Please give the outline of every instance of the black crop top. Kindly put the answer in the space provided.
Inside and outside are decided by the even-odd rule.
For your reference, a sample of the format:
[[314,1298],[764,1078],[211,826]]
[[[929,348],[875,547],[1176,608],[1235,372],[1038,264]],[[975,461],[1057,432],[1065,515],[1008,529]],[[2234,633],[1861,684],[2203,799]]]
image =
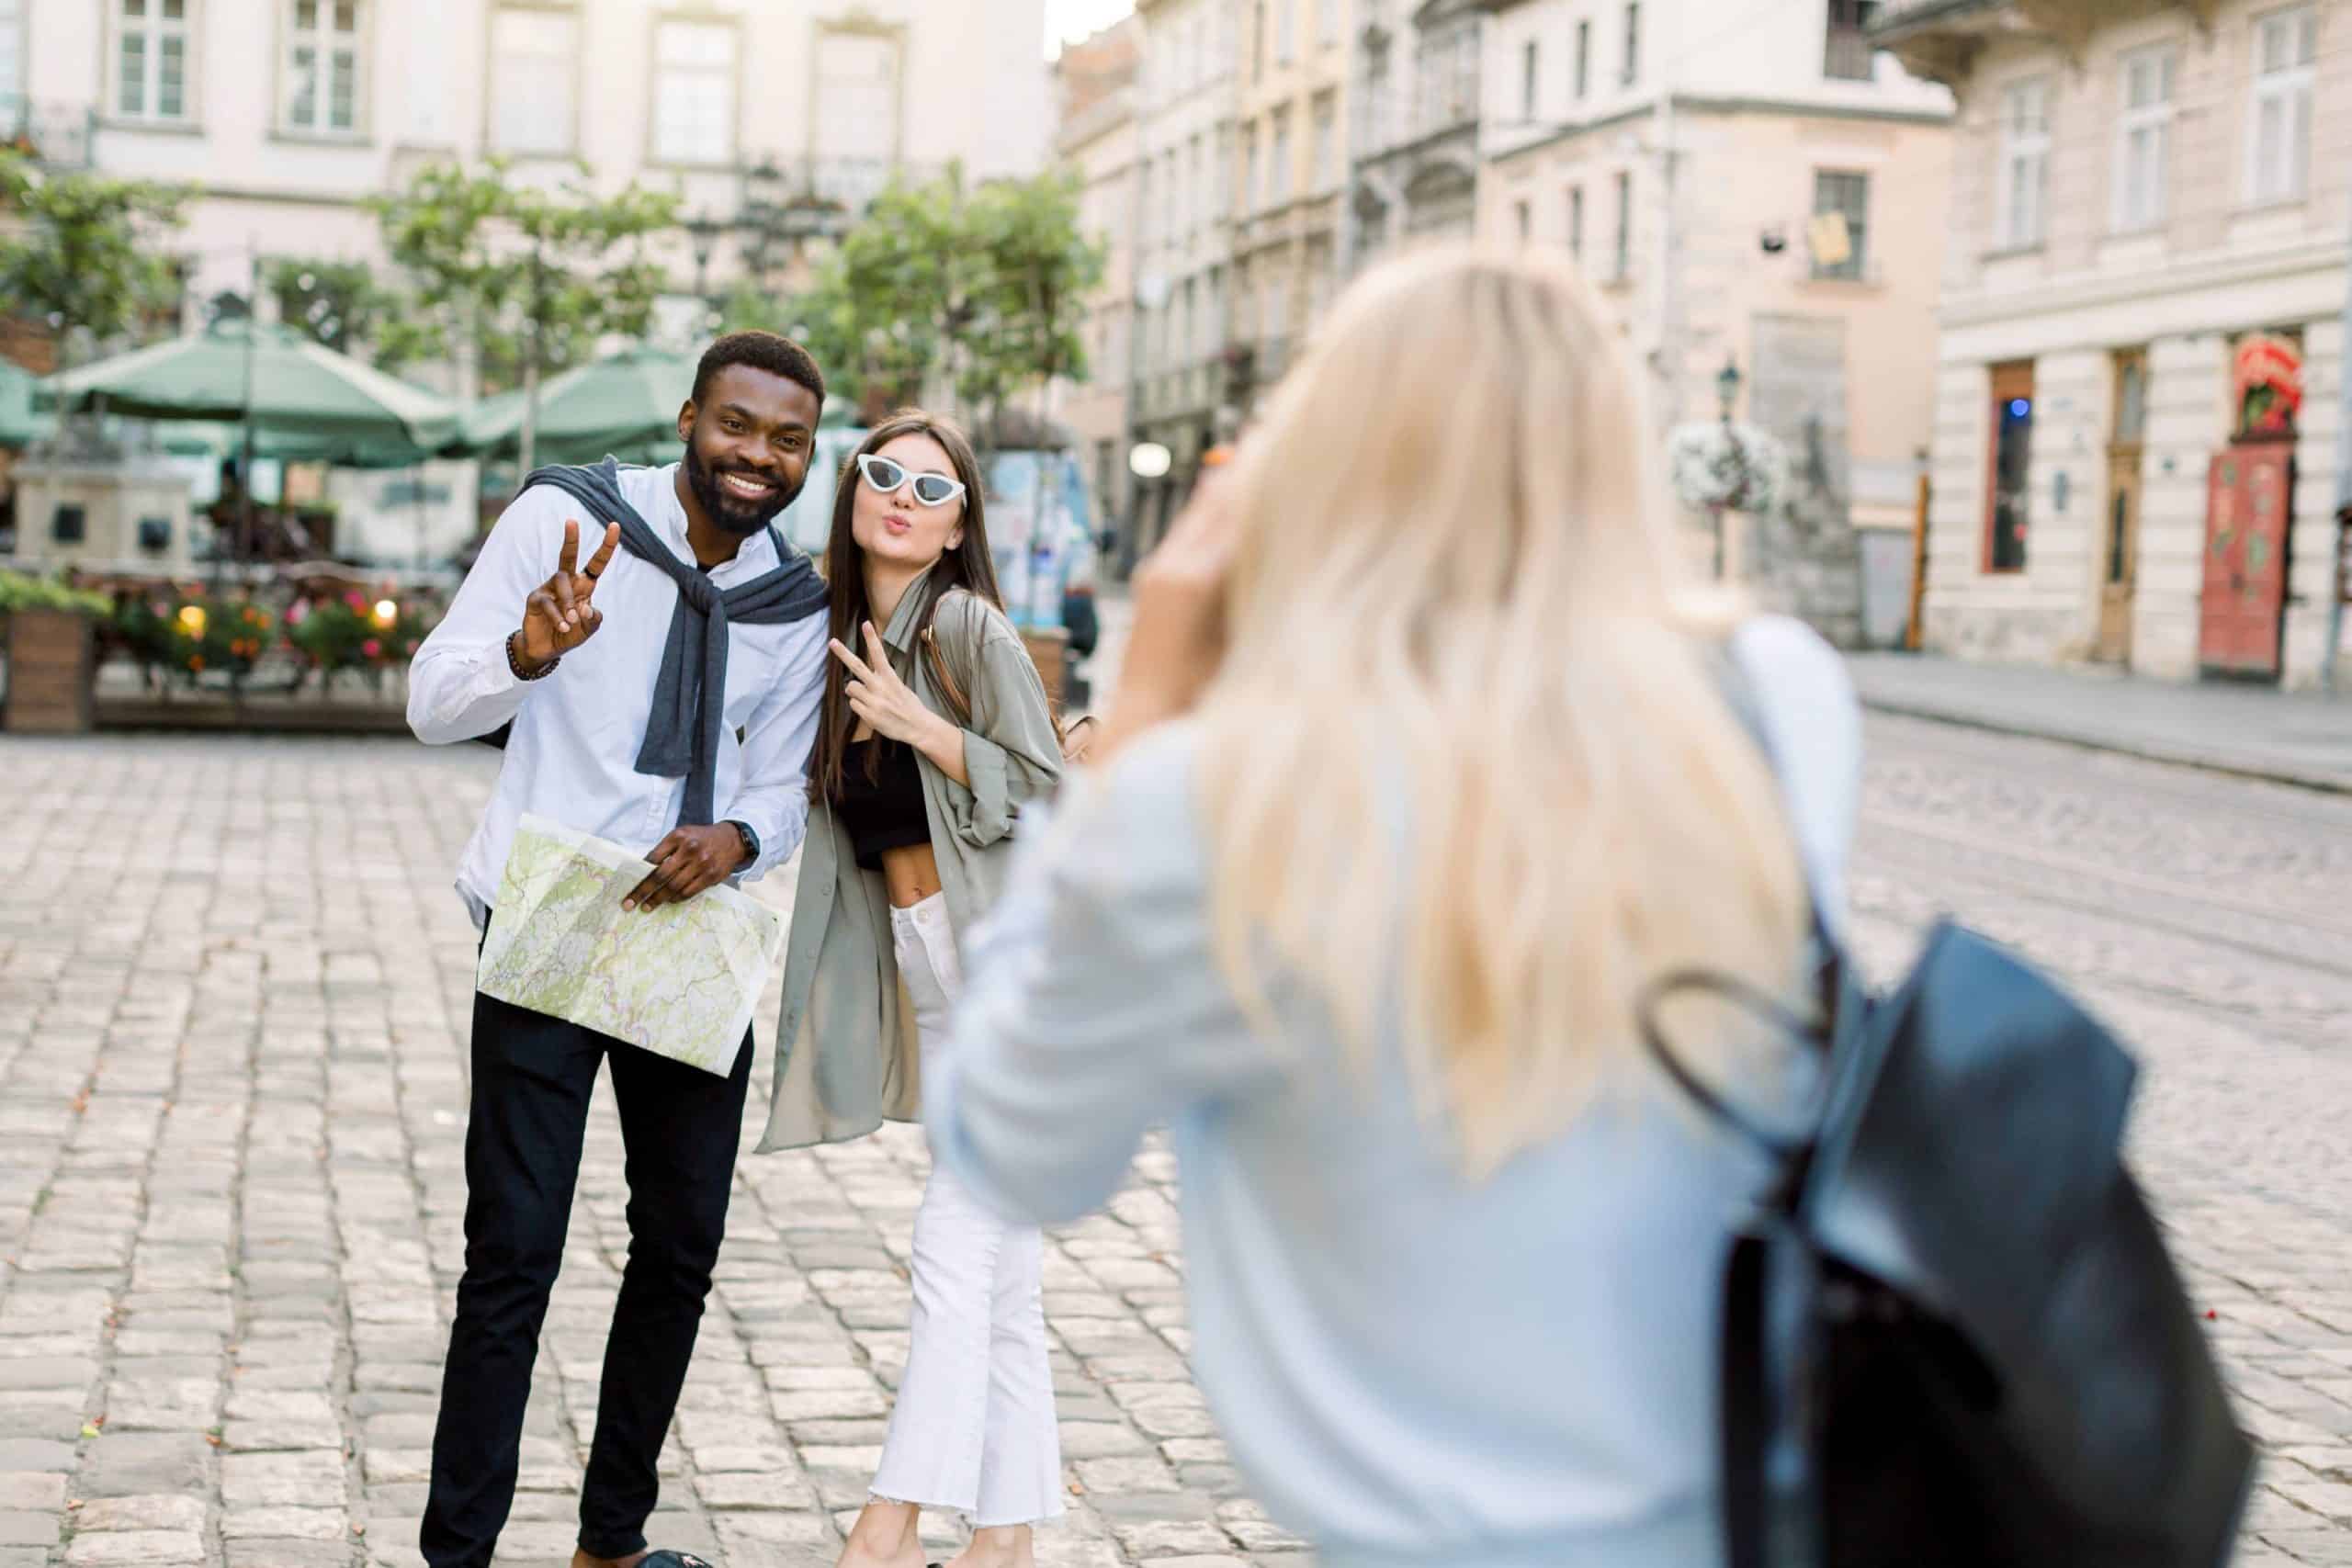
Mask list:
[[[929,843],[930,832],[920,770],[913,749],[906,743],[873,738],[850,743],[843,760],[842,794],[836,805],[852,841],[855,861],[862,869],[879,870],[884,850]],[[878,769],[873,766],[878,751]]]

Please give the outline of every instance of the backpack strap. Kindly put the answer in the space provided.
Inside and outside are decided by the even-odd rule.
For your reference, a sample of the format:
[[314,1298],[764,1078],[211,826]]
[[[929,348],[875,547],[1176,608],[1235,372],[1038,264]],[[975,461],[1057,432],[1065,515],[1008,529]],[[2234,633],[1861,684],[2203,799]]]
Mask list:
[[1767,1447],[1772,1427],[1766,1347],[1766,1281],[1770,1254],[1767,1235],[1751,1226],[1736,1235],[1725,1269],[1719,1422],[1724,1517],[1726,1535],[1726,1568],[1767,1568],[1770,1512],[1767,1487]]

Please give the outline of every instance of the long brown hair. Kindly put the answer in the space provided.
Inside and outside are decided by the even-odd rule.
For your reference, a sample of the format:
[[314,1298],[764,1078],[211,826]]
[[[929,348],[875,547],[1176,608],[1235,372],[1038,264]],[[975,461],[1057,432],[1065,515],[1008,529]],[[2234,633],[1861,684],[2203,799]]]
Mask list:
[[[883,419],[843,462],[836,485],[832,521],[823,564],[831,592],[829,615],[831,637],[865,657],[861,626],[873,616],[863,570],[863,552],[854,537],[854,513],[858,491],[865,481],[857,460],[908,434],[925,434],[941,445],[964,488],[961,540],[945,550],[930,570],[917,627],[918,643],[929,632],[943,600],[951,590],[965,589],[1001,611],[1002,604],[985,527],[984,487],[977,456],[969,437],[952,419],[909,408]],[[829,656],[823,704],[809,771],[811,799],[839,799],[847,749],[857,720],[845,696],[847,671],[838,660]]]

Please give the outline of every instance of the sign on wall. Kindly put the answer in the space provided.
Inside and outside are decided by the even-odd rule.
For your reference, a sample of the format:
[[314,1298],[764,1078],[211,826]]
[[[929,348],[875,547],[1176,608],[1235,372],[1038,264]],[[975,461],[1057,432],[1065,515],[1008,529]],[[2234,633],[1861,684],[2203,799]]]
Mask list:
[[2303,361],[2301,342],[2286,334],[2256,333],[2240,339],[2233,356],[2233,436],[2238,439],[2292,437],[2303,394],[2302,377]]

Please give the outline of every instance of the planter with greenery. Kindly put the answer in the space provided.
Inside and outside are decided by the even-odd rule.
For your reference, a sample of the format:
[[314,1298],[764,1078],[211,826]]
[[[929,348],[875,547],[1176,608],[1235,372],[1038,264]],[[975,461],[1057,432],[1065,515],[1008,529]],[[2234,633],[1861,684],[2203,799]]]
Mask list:
[[8,673],[5,708],[0,708],[0,728],[15,733],[82,733],[92,728],[96,662],[96,624],[112,608],[108,599],[54,581],[0,571],[0,619],[5,619]]

